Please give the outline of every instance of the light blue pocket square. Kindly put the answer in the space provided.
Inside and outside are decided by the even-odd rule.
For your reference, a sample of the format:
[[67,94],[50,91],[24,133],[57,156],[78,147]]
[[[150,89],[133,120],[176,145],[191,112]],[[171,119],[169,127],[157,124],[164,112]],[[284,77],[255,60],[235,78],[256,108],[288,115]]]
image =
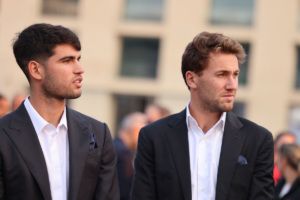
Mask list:
[[238,160],[239,161],[237,161],[239,165],[247,165],[248,164],[247,160],[243,155],[239,155]]
[[89,148],[90,151],[96,149],[98,145],[97,144],[95,136],[93,133],[90,133],[90,137]]

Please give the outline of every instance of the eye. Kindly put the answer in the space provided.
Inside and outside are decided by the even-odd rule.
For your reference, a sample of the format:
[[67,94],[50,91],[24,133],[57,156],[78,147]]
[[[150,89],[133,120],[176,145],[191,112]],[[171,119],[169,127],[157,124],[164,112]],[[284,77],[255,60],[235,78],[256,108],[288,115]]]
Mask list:
[[65,60],[62,62],[67,63],[68,63],[72,60]]
[[226,76],[226,73],[222,72],[218,73],[217,72],[217,77],[222,77]]
[[64,59],[61,61],[64,63],[68,63],[72,61],[72,59],[68,58]]
[[238,77],[239,76],[239,72],[235,72],[237,73],[234,73],[234,77]]

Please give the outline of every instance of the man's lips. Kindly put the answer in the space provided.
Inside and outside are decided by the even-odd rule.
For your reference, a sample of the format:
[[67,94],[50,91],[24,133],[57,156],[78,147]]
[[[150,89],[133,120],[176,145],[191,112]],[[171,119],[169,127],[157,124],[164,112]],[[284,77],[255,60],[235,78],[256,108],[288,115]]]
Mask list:
[[79,89],[82,85],[83,78],[81,77],[77,77],[79,78],[76,78],[73,82]]
[[229,94],[227,95],[223,95],[223,97],[235,97],[235,95],[233,94]]
[[231,101],[234,100],[235,96],[234,94],[228,94],[221,96],[227,100]]

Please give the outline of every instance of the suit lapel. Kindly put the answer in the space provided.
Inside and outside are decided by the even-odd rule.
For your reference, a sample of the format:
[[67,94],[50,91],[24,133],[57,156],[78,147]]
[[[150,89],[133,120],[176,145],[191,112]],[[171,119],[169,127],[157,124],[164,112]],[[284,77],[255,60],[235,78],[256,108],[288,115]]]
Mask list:
[[13,113],[13,118],[7,131],[7,134],[15,145],[25,162],[28,167],[28,169],[38,184],[43,195],[45,200],[51,200],[50,184],[49,181],[46,163],[43,154],[38,138],[32,123],[28,114],[23,103],[18,109],[18,110]]
[[174,161],[181,185],[183,192],[185,200],[191,200],[191,186],[190,163],[189,156],[188,135],[188,131],[187,129],[185,116],[186,116],[185,110],[184,110],[176,116],[169,122],[170,128],[170,130],[166,133],[167,139],[168,142],[171,150],[173,159]]
[[69,183],[69,199],[77,199],[78,192],[80,188],[81,176],[83,172],[85,161],[89,151],[89,130],[85,121],[77,114],[73,110],[67,109],[68,130],[69,142],[69,159],[70,163],[69,164],[70,168]]
[[241,122],[238,119],[233,113],[227,113],[222,144],[220,157],[219,164],[217,180],[216,195],[216,200],[226,200],[230,186],[231,181],[235,168],[235,166],[238,160],[238,157],[240,154],[242,146],[242,139],[241,135],[238,131],[242,126]]

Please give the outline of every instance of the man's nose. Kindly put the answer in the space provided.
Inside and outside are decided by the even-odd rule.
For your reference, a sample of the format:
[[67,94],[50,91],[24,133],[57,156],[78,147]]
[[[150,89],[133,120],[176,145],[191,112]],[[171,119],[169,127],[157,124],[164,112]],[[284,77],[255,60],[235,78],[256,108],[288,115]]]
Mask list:
[[83,74],[84,72],[84,70],[82,64],[78,61],[76,61],[75,72],[77,74]]
[[226,89],[232,90],[236,90],[238,87],[238,77],[236,76],[231,76],[229,77],[228,77],[226,85]]

